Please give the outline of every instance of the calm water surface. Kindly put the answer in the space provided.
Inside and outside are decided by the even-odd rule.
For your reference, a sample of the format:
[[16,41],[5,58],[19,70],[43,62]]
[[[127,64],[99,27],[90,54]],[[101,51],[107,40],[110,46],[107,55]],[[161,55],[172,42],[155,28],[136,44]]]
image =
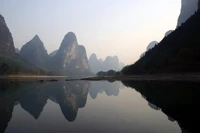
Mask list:
[[[197,93],[200,94],[198,89],[194,87],[189,89],[194,91],[185,92],[187,93],[182,97],[176,89],[170,88],[170,83],[153,83],[124,82],[125,85],[130,87],[126,87],[120,82],[115,82],[111,83],[107,82],[98,82],[78,81],[66,82],[42,83],[44,84],[28,82],[24,83],[14,82],[13,83],[7,82],[1,82],[0,86],[0,132],[11,133],[17,132],[18,133],[56,133],[54,132],[65,133],[67,132],[72,133],[100,133],[104,132],[109,133],[159,133],[191,133],[195,127],[191,127],[190,123],[195,126],[191,121],[195,122],[196,117],[189,116],[184,117],[188,112],[181,111],[183,106],[186,108],[194,105],[194,106],[200,105],[196,98]],[[175,84],[171,83],[178,91],[182,89],[187,90],[183,87],[183,83],[179,83]],[[184,101],[180,99],[186,97],[192,97],[196,101],[195,105],[193,101]],[[168,90],[172,90],[176,90],[170,97],[171,92],[168,95]],[[163,90],[160,92],[157,90]],[[174,97],[178,97],[175,100]]]

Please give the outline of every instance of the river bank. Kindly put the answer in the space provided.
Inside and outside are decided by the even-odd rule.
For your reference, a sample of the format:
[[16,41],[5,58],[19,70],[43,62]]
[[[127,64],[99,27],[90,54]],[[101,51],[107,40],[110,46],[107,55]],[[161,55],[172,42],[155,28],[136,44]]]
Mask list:
[[128,80],[143,81],[141,80],[152,81],[191,81],[200,82],[200,73],[185,73],[183,74],[155,74],[149,75],[151,74],[145,75],[136,75],[126,76],[122,75],[118,76],[109,76],[93,77],[83,78],[80,80],[84,80],[99,81],[104,80],[111,81],[115,81]]
[[200,82],[200,73],[184,73],[180,74],[154,74],[138,75],[134,75],[124,76],[126,75],[111,76],[85,77],[77,77],[59,76],[55,76],[37,75],[14,75],[0,76],[0,80],[26,80],[37,80],[35,81],[44,80],[50,80],[52,79],[69,81],[80,80],[98,81],[111,81],[109,82],[118,81],[126,80],[143,81],[191,81]]

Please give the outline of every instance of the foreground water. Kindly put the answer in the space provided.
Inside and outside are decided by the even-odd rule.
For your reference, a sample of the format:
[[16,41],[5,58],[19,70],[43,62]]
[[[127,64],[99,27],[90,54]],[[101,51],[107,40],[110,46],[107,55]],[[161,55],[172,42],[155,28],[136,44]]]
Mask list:
[[[56,133],[54,132],[65,133],[67,132],[72,133],[100,133],[104,132],[109,133],[134,133],[186,133],[195,132],[198,130],[199,110],[198,108],[200,104],[199,96],[200,92],[198,83],[166,82],[139,82],[127,81],[110,83],[106,81],[104,82],[85,81],[57,82],[52,83],[18,82],[4,81],[0,83],[0,132],[11,133],[15,132],[20,133]],[[124,83],[128,87],[123,86]]]

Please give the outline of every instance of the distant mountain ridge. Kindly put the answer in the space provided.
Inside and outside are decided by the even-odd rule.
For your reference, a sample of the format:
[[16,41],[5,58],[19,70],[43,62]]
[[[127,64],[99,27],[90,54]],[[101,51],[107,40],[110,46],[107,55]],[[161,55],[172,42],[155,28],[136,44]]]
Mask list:
[[90,57],[89,60],[89,64],[90,68],[93,73],[96,73],[100,71],[107,71],[112,69],[113,70],[118,71],[122,69],[125,65],[119,61],[119,60],[117,56],[110,57],[112,56],[107,56],[105,60],[103,61],[102,59],[98,59],[96,55],[96,54],[93,53]]
[[40,39],[38,35],[37,35],[30,41],[23,46],[20,52],[20,54],[23,58],[37,66],[45,69],[53,71],[57,75],[66,75],[70,76],[79,75],[89,75],[90,73],[89,69],[88,60],[85,47],[81,45],[78,45],[78,42],[76,36],[73,32],[68,32],[65,36],[61,44],[59,49],[54,51],[48,55],[43,43]]
[[40,36],[36,35],[28,42],[24,45],[22,46],[21,50],[15,49],[13,39],[11,34],[7,26],[6,25],[4,18],[0,15],[0,69],[0,74],[16,74],[20,73],[39,74],[43,74],[66,75],[70,76],[83,75],[91,75],[91,73],[89,67],[88,60],[85,47],[81,45],[78,45],[78,42],[76,37],[74,33],[72,32],[67,33],[64,38],[62,42],[58,51],[54,51],[53,55],[48,55],[47,51],[43,43],[39,37]]

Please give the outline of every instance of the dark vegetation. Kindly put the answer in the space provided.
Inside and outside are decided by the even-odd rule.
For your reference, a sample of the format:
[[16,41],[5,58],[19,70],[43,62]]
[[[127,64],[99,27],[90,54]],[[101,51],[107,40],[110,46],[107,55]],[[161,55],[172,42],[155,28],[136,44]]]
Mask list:
[[98,76],[111,76],[120,75],[120,72],[118,71],[110,70],[106,72],[102,71],[98,72],[97,75]]
[[192,72],[200,72],[200,18],[200,11],[198,11],[190,18],[173,32],[162,40],[161,42],[152,49],[148,51],[145,55],[134,64],[129,66],[124,67],[121,72],[125,75],[140,74],[166,73],[171,73]]

